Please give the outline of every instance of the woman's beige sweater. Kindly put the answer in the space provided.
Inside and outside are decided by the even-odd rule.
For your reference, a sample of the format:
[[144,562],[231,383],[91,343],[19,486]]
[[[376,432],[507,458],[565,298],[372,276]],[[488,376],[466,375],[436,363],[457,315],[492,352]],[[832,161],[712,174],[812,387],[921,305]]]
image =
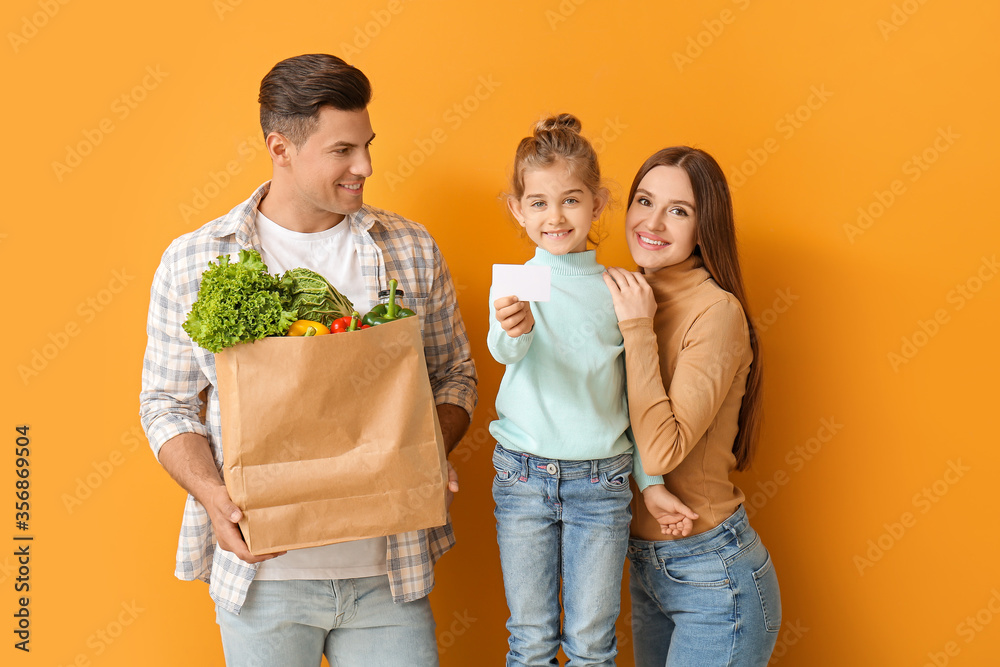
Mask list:
[[[664,476],[666,488],[699,514],[692,535],[710,530],[730,516],[744,499],[743,493],[729,479],[736,465],[732,450],[738,429],[738,416],[752,359],[746,316],[738,300],[716,284],[704,267],[701,256],[694,255],[681,263],[646,275],[657,301],[656,317],[624,320],[619,325],[624,337],[629,408],[632,429],[646,473]],[[648,540],[666,540],[636,492],[631,531],[633,537]]]

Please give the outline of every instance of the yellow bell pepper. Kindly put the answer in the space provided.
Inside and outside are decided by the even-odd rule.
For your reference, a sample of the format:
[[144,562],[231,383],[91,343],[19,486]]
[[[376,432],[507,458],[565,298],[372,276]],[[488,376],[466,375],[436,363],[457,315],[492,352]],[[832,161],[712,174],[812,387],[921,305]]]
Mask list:
[[285,336],[309,336],[329,334],[330,332],[326,326],[319,322],[301,319],[295,321],[288,329]]

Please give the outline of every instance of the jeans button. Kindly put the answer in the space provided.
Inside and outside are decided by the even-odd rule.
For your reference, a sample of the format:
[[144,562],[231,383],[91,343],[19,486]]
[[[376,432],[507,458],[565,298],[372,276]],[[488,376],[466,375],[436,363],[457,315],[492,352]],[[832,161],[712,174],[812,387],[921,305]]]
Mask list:
[[558,470],[557,466],[553,463],[549,463],[546,467],[546,470],[549,474],[554,475],[556,474]]

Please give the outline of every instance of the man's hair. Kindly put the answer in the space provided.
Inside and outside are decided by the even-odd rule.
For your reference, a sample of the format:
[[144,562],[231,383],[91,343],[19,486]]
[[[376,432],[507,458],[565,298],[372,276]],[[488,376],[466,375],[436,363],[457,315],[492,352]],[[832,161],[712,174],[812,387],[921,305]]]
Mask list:
[[286,59],[276,64],[261,81],[259,96],[261,125],[265,138],[272,132],[279,132],[298,147],[315,131],[320,108],[327,105],[342,111],[359,111],[365,109],[370,102],[372,94],[370,82],[362,72],[335,56],[324,54],[307,54]]

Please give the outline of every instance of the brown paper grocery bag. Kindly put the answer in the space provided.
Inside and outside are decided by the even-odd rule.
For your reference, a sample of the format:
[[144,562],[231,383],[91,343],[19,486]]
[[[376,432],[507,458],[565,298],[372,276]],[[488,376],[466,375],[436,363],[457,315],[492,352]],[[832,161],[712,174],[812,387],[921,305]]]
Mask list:
[[412,317],[359,331],[309,337],[275,337],[229,347],[216,355],[225,480],[230,497],[244,511],[240,526],[250,550],[254,555],[423,529],[446,524],[445,493],[447,474],[443,441],[427,373],[418,317]]

